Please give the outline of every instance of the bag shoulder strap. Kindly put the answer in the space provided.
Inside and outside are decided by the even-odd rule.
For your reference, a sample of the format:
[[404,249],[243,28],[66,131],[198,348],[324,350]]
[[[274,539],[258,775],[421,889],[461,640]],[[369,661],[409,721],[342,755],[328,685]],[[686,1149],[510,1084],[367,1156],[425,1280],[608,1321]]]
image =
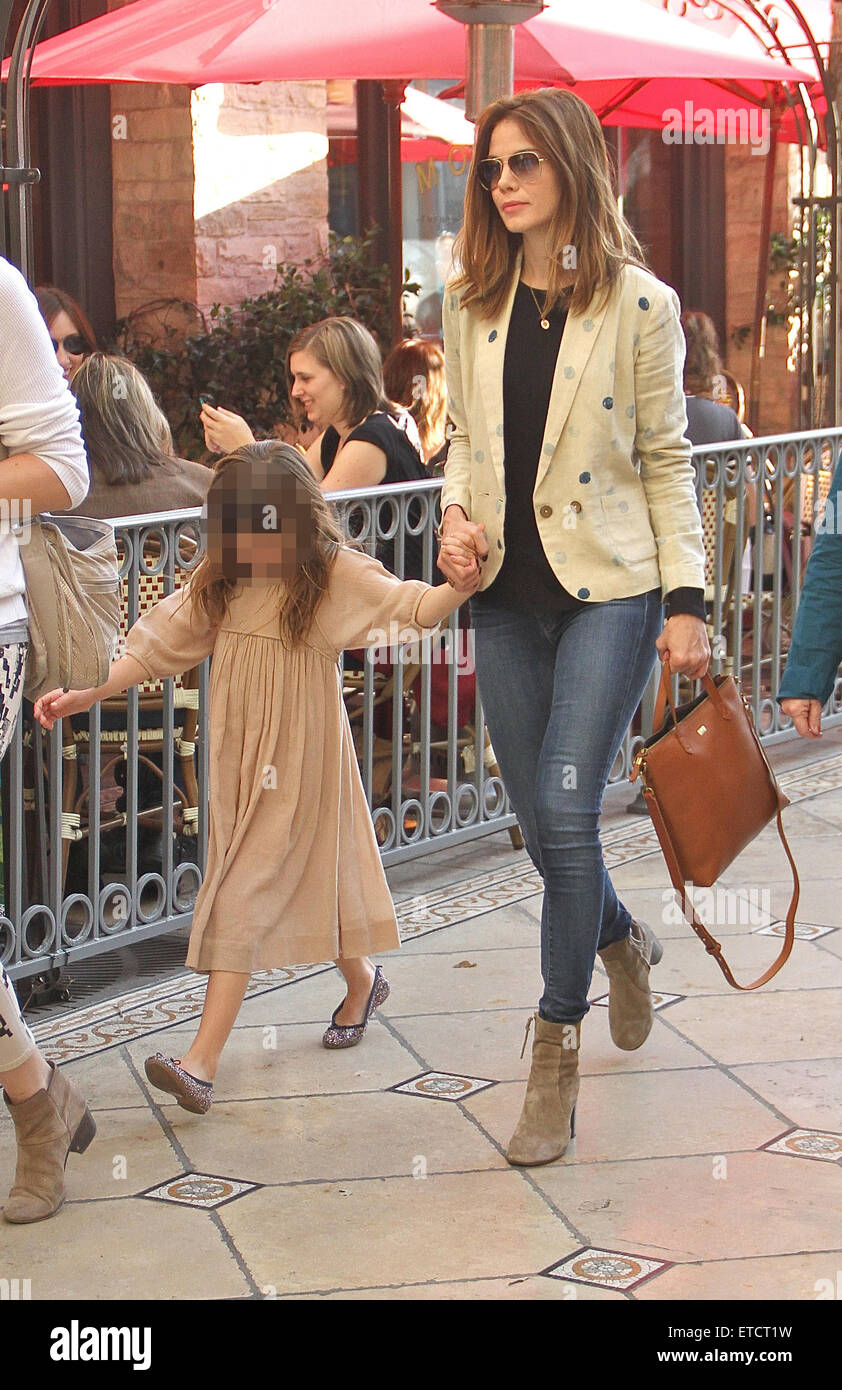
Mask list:
[[785,936],[779,955],[770,967],[751,984],[743,985],[736,981],[724,957],[721,943],[716,940],[700,921],[692,904],[688,902],[686,889],[667,827],[660,813],[656,797],[652,789],[644,787],[644,795],[669,871],[673,886],[681,901],[682,912],[704,945],[707,952],[713,956],[729,984],[736,989],[746,991],[757,989],[773,978],[789,958],[795,940],[795,917],[800,895],[800,883],[797,869],[782,824],[780,806],[777,811],[778,832],[791,867],[793,879],[793,891],[785,921]]

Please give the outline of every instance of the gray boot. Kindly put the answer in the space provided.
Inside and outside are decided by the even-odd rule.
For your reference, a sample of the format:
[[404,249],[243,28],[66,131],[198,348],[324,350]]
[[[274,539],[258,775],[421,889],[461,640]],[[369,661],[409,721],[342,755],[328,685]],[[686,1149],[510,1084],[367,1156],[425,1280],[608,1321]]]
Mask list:
[[653,1023],[653,1013],[649,979],[650,966],[658,963],[662,956],[662,947],[652,931],[646,924],[633,920],[630,935],[621,942],[612,944],[598,952],[609,976],[609,1024],[611,1037],[616,1046],[624,1050],[636,1050],[646,1041]]
[[96,1133],[96,1126],[84,1097],[64,1073],[51,1064],[51,1075],[48,1086],[24,1101],[13,1103],[5,1095],[5,1101],[14,1122],[17,1142],[17,1164],[14,1183],[3,1210],[5,1221],[15,1224],[25,1224],[51,1217],[61,1206],[65,1197],[65,1166],[69,1152],[83,1153]]
[[541,1019],[536,1012],[531,1068],[520,1120],[506,1152],[507,1161],[512,1165],[529,1166],[548,1163],[562,1156],[574,1134],[575,1108],[579,1088],[578,1053],[580,1038],[580,1024],[557,1024]]

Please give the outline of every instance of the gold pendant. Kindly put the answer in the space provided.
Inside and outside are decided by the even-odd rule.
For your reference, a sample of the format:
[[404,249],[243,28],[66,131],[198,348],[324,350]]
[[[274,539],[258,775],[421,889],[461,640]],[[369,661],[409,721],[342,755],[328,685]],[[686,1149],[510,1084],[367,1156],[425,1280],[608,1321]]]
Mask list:
[[543,330],[549,330],[550,326],[549,320],[545,318],[541,318],[540,325]]

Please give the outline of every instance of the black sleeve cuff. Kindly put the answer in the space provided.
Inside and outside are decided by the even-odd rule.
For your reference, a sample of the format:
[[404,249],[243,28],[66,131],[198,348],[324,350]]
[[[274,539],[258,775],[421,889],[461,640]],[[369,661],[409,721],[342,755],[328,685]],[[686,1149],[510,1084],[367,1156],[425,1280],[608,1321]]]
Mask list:
[[688,614],[705,621],[706,617],[704,595],[704,590],[690,587],[681,587],[671,591],[666,595],[665,604],[667,618],[680,614]]

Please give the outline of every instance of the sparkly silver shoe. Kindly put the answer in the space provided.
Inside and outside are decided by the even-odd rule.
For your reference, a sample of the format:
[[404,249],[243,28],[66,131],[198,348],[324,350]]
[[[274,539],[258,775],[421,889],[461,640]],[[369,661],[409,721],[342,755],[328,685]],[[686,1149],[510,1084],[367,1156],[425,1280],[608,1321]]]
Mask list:
[[357,1045],[363,1038],[369,1020],[376,1009],[386,1001],[390,993],[390,986],[383,976],[380,966],[377,966],[371,992],[369,998],[364,1019],[360,1024],[346,1026],[336,1024],[336,1017],[343,1007],[344,1002],[333,1012],[331,1024],[324,1033],[322,1041],[324,1047],[331,1049],[347,1048]]
[[147,1078],[153,1086],[175,1097],[179,1106],[192,1113],[204,1114],[210,1109],[213,1099],[213,1086],[211,1082],[204,1082],[188,1073],[172,1058],[157,1053],[146,1059],[144,1066]]

